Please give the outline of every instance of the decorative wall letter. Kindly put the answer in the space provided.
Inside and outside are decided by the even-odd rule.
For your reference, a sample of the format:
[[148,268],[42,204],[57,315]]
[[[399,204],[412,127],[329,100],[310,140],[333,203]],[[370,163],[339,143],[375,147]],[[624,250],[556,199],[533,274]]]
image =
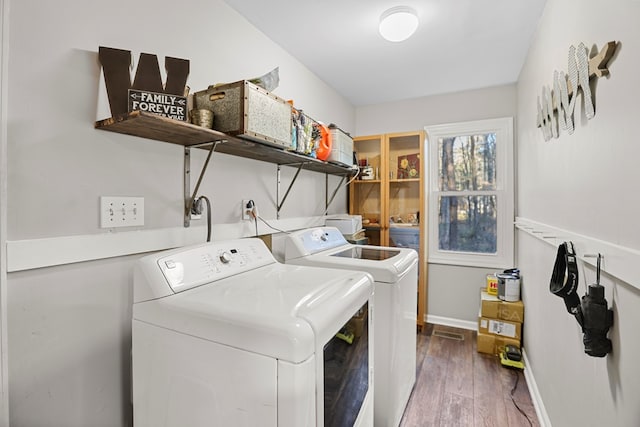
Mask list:
[[607,66],[617,47],[616,41],[606,43],[598,54],[589,60],[587,47],[581,42],[578,47],[570,46],[568,56],[568,74],[566,75],[562,72],[555,71],[553,79],[553,91],[546,86],[542,90],[542,94],[537,101],[537,126],[541,128],[545,141],[559,137],[559,128],[566,131],[571,135],[574,131],[574,111],[578,96],[581,90],[585,115],[589,120],[595,116],[595,108],[593,96],[589,82],[591,78],[601,77],[610,74]]
[[166,83],[163,85],[156,55],[141,53],[133,84],[131,82],[130,68],[131,64],[131,51],[99,46],[99,59],[103,68],[104,78],[112,116],[116,116],[127,112],[130,99],[128,91],[134,89],[150,92],[156,92],[162,94],[180,96],[184,95],[189,69],[189,60],[169,57],[165,57]]

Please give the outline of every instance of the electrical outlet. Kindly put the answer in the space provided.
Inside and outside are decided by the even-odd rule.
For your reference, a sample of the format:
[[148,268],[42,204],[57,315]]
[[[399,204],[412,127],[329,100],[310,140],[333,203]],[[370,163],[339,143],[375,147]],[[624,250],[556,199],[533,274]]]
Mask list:
[[241,203],[242,217],[243,220],[252,220],[251,212],[254,206],[255,206],[254,202],[250,199],[243,199]]
[[144,197],[132,197],[102,196],[100,199],[100,228],[106,228],[140,226],[144,225]]
[[[193,220],[200,220],[202,217],[202,208],[201,204],[205,203],[204,202],[203,200],[199,200],[199,198],[195,198],[192,203],[193,203],[192,208],[191,206],[190,219]],[[199,209],[196,209],[197,205],[199,205],[200,203],[200,205]],[[196,213],[196,212],[200,212],[201,213]]]

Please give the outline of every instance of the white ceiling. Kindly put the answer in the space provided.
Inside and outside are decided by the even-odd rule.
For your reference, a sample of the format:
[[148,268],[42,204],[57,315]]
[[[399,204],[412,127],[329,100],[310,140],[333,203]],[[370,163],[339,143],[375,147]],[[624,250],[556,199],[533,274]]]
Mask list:
[[[259,29],[356,106],[366,105],[512,83],[517,81],[528,48],[546,0],[377,0],[224,0]],[[418,11],[420,22],[417,32],[406,42],[394,43],[382,39],[377,30],[380,15],[389,8],[398,5],[407,5]]]

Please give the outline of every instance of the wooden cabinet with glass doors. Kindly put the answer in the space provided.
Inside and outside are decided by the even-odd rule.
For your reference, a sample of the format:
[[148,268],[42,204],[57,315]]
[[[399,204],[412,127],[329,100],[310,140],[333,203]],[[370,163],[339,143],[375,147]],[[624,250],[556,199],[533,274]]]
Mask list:
[[420,329],[423,325],[427,300],[426,287],[427,280],[426,249],[426,215],[424,194],[426,174],[424,163],[424,131],[358,137],[354,138],[354,149],[362,174],[350,184],[349,195],[349,210],[351,214],[362,215],[363,227],[369,244],[384,246],[408,247],[417,249],[419,256],[417,324]]

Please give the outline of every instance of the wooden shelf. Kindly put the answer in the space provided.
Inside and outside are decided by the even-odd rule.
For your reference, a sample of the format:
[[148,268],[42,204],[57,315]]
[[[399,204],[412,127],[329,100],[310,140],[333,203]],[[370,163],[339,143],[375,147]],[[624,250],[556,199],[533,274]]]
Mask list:
[[380,230],[381,228],[380,224],[378,223],[370,223],[368,224],[364,224],[363,227],[365,229]]
[[381,183],[381,180],[356,180],[352,182],[355,184],[370,184],[377,183],[377,184]]
[[407,183],[414,182],[418,183],[420,182],[420,178],[409,178],[407,179],[390,179],[389,182],[392,183]]
[[195,146],[199,148],[206,148],[208,143],[219,142],[215,151],[236,156],[283,165],[298,166],[302,163],[305,170],[335,175],[348,176],[354,175],[356,171],[348,167],[323,161],[300,154],[257,142],[227,135],[223,133],[184,122],[141,111],[134,111],[123,115],[102,120],[95,123],[95,128],[108,131],[171,143],[181,145],[186,147]]

